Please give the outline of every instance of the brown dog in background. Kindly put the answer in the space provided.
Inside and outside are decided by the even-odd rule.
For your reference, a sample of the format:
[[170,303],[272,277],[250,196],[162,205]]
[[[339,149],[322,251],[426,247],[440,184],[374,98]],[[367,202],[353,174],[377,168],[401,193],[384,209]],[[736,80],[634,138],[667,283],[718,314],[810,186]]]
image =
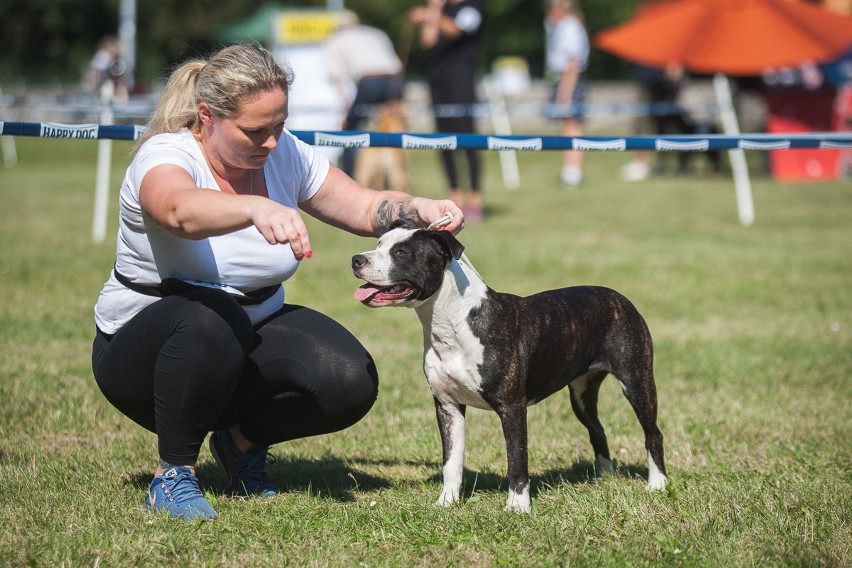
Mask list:
[[[368,147],[359,150],[356,157],[355,170],[355,179],[361,184],[371,188],[381,190],[390,189],[409,192],[408,158],[406,152],[402,148],[382,147]],[[379,132],[404,132],[406,127],[404,112],[404,103],[400,100],[393,100],[382,104],[370,122],[370,129]]]

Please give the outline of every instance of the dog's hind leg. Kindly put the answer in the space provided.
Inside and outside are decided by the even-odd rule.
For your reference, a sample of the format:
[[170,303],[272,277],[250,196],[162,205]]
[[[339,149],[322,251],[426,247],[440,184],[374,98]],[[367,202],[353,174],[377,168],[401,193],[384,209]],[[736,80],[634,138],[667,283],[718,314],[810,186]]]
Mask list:
[[528,448],[527,407],[525,403],[508,405],[496,410],[501,421],[507,450],[508,474],[509,491],[505,510],[520,513],[529,513],[531,509],[528,467]]
[[461,488],[465,447],[465,406],[449,401],[442,402],[435,398],[436,414],[442,442],[443,454],[443,486],[441,494],[435,504],[442,506],[448,506],[459,501]]
[[588,430],[591,444],[595,455],[595,467],[597,475],[614,472],[614,467],[610,457],[607,438],[603,427],[598,416],[598,396],[601,383],[607,375],[607,372],[591,372],[574,379],[569,385],[570,397],[572,409],[579,420]]
[[665,488],[667,480],[664,457],[663,436],[657,425],[657,412],[658,408],[656,388],[652,370],[649,365],[647,368],[638,370],[636,374],[631,376],[625,375],[618,377],[625,395],[633,408],[645,435],[645,446],[648,453],[648,461],[649,477],[647,486],[649,490],[661,490]]

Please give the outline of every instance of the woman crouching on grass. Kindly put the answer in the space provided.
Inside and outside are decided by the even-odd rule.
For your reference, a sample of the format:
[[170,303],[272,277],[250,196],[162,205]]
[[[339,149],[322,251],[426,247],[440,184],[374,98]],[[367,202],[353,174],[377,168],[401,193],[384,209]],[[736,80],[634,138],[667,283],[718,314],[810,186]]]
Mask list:
[[190,61],[175,69],[136,149],[120,189],[120,214],[115,265],[95,305],[96,334],[92,355],[95,380],[109,402],[132,420],[157,435],[159,461],[144,504],[183,519],[218,517],[200,490],[194,468],[204,439],[210,431],[210,451],[227,476],[230,493],[268,497],[278,493],[265,468],[270,444],[338,431],[355,423],[367,413],[377,397],[378,375],[370,354],[347,330],[330,318],[307,307],[285,303],[283,284],[313,250],[299,209],[331,225],[362,236],[378,236],[400,218],[425,226],[451,213],[450,231],[459,232],[464,217],[453,201],[419,198],[403,193],[374,191],[358,184],[285,129],[291,73],[279,66],[268,51],[255,43],[225,47],[208,60]]

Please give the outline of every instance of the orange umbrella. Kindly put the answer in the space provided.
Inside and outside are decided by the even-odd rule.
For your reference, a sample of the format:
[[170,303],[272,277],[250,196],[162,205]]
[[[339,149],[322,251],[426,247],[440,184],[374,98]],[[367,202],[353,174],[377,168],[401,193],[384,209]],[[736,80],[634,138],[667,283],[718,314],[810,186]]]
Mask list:
[[631,61],[659,67],[676,61],[696,73],[725,73],[731,75],[758,75],[768,67],[796,66],[807,61],[824,62],[831,60],[852,44],[852,17],[839,15],[814,5],[792,0],[661,0],[644,6],[630,21],[599,33],[595,37],[595,46]]

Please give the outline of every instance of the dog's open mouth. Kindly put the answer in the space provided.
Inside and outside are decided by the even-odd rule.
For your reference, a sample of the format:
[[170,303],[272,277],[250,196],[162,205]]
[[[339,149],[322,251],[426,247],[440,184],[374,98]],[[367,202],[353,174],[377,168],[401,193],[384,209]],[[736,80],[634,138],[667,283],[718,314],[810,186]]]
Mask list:
[[354,297],[357,300],[368,306],[380,306],[392,304],[407,299],[415,293],[414,288],[404,283],[400,283],[389,286],[380,286],[372,283],[368,283],[359,287],[356,291]]

